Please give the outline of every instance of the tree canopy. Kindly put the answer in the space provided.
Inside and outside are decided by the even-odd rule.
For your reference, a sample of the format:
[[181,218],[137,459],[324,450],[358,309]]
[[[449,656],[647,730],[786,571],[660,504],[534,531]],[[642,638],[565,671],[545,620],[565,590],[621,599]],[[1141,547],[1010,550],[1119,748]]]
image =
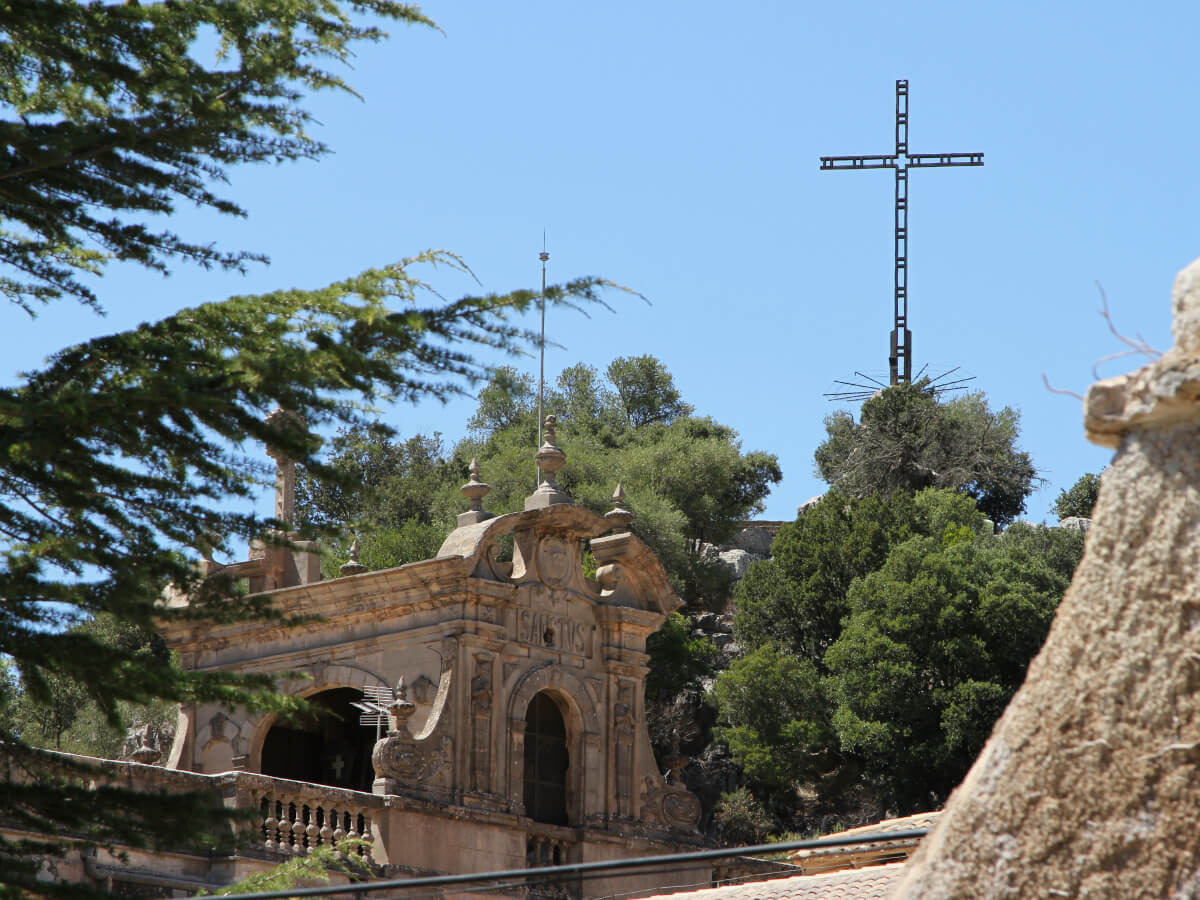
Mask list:
[[904,813],[937,807],[965,773],[1039,648],[1083,549],[1080,532],[1016,524],[994,536],[969,494],[929,487],[915,494],[903,491],[854,499],[832,491],[780,531],[770,560],[755,564],[736,588],[735,634],[747,653],[716,680],[713,696],[722,724],[717,733],[786,818],[797,806],[797,790],[814,791],[818,804],[853,785],[866,786],[884,809]]
[[[544,409],[559,416],[558,442],[569,456],[558,482],[580,503],[602,513],[611,509],[613,489],[621,482],[636,515],[632,528],[657,552],[683,597],[694,604],[724,605],[730,582],[724,566],[704,548],[731,538],[737,523],[760,509],[770,487],[782,477],[774,455],[742,451],[735,431],[710,419],[691,415],[665,365],[651,356],[615,359],[607,370],[623,378],[625,397],[637,397],[637,415],[633,417],[612,378],[583,363],[566,368],[545,397]],[[468,436],[443,456],[439,440],[419,435],[402,442],[365,428],[336,438],[326,465],[341,472],[354,487],[348,496],[324,484],[319,475],[303,473],[298,480],[298,509],[306,522],[360,527],[363,563],[370,566],[399,565],[431,554],[451,528],[463,502],[459,491],[471,460],[478,459],[482,478],[491,485],[486,507],[495,514],[519,510],[535,486],[536,392],[531,377],[504,367],[479,391],[476,411],[467,424]],[[652,380],[646,390],[633,382],[640,372]]]
[[1053,505],[1053,509],[1058,519],[1073,517],[1090,518],[1095,504],[1098,498],[1102,474],[1084,473],[1071,487],[1060,491]]
[[[17,693],[42,706],[77,690],[109,725],[120,725],[123,704],[212,701],[288,711],[293,701],[271,694],[268,679],[180,671],[167,656],[105,635],[87,624],[99,618],[152,634],[156,621],[278,616],[263,599],[243,596],[224,580],[200,578],[196,558],[274,534],[285,524],[229,509],[231,500],[256,496],[267,472],[255,445],[266,444],[344,490],[343,474],[322,460],[317,428],[363,426],[368,404],[447,396],[489,372],[471,354],[483,348],[515,351],[537,340],[513,318],[542,296],[529,291],[442,300],[417,273],[422,265],[462,266],[455,256],[440,252],[419,254],[313,290],[292,289],[207,303],[138,327],[62,349],[39,369],[0,389],[0,654],[6,661],[0,725],[8,778],[0,792],[0,818],[34,832],[75,840],[159,847],[218,841],[227,815],[206,798],[144,796],[121,788],[82,789],[69,758],[49,758],[31,745],[40,736],[10,708]],[[89,4],[52,1],[10,4],[0,16],[4,154],[0,170],[0,290],[26,311],[63,296],[101,305],[87,278],[113,260],[162,270],[172,258],[230,267],[258,257],[251,251],[219,250],[207,235],[184,239],[149,224],[183,200],[238,215],[237,201],[213,193],[233,165],[319,156],[326,148],[306,135],[304,99],[313,89],[349,88],[325,65],[345,60],[355,43],[384,36],[375,21],[427,22],[415,7],[383,0]],[[0,884],[48,893],[81,891],[35,881],[38,853],[64,853],[65,843],[0,839]],[[587,278],[545,291],[551,306],[596,302],[605,282]],[[190,597],[188,605],[162,603],[166,587]],[[297,414],[266,421],[275,407]]]
[[827,438],[815,451],[816,469],[822,479],[848,497],[863,497],[873,493],[888,494],[897,489],[915,491],[930,487],[959,490],[973,498],[981,511],[999,525],[1006,525],[1024,510],[1026,500],[1039,478],[1028,453],[1018,449],[1019,414],[1008,406],[992,412],[982,392],[942,400],[926,381],[910,384],[903,383],[884,389],[863,403],[858,422],[849,412],[837,411],[825,419]]

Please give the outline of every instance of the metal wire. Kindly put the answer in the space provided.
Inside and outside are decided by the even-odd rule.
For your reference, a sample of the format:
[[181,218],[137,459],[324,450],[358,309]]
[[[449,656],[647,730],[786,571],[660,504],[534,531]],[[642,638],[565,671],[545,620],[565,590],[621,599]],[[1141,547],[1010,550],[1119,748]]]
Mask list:
[[476,882],[539,882],[572,878],[583,880],[626,870],[645,870],[648,875],[671,871],[685,864],[739,856],[776,854],[793,850],[816,849],[905,840],[924,837],[930,829],[909,830],[756,845],[737,848],[726,848],[616,860],[489,872],[354,883],[344,885],[286,889],[264,892],[225,895],[225,900],[282,900],[293,897],[322,897],[343,894],[365,895],[375,891],[423,889],[470,884]]

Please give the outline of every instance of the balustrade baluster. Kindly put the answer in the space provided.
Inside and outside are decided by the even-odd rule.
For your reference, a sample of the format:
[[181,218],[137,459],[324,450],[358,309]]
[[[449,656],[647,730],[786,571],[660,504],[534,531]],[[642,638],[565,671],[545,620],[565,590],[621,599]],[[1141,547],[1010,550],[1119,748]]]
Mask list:
[[321,826],[319,830],[319,842],[325,845],[329,845],[332,839],[333,831],[329,824],[330,818],[330,811],[326,809],[322,808],[319,810],[321,819]]
[[304,849],[304,836],[305,826],[303,820],[303,806],[296,802],[290,804],[289,818],[291,821],[291,827],[292,841],[291,852],[296,855],[303,855]]
[[317,810],[316,801],[314,800],[304,807],[306,825],[305,829],[306,845],[306,852],[310,852],[317,847],[317,838],[320,830],[317,824]]
[[276,839],[276,831],[278,823],[276,816],[276,802],[268,796],[264,796],[263,803],[267,816],[263,822],[264,838],[265,836],[264,844],[267,849],[274,850],[278,848],[278,843]]

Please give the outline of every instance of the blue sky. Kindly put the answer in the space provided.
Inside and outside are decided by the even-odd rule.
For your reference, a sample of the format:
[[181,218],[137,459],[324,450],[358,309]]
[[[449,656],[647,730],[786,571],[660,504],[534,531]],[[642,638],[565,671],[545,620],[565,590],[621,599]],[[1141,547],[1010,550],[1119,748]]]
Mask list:
[[[916,364],[938,372],[960,365],[996,407],[1010,404],[1022,413],[1023,442],[1048,483],[1030,499],[1028,518],[1041,521],[1058,491],[1112,456],[1084,441],[1078,401],[1048,392],[1041,380],[1082,393],[1097,360],[1121,349],[1097,313],[1101,283],[1118,327],[1164,350],[1170,345],[1169,289],[1175,272],[1200,254],[1196,48],[1200,11],[1192,4],[872,4],[641,2],[500,4],[433,0],[424,9],[445,31],[398,27],[389,42],[360,49],[349,78],[365,99],[325,94],[314,101],[315,134],[336,152],[320,162],[237,170],[230,189],[251,211],[244,221],[185,211],[171,225],[185,236],[215,235],[225,247],[265,251],[273,263],[241,277],[177,266],[171,277],[114,268],[98,284],[106,319],[64,302],[31,320],[11,308],[0,338],[8,372],[31,367],[57,347],[208,300],[288,286],[312,287],[433,247],[462,254],[488,291],[537,286],[544,228],[553,280],[599,274],[641,291],[651,304],[613,295],[616,314],[551,314],[548,374],[581,360],[603,368],[614,356],[651,353],[667,363],[687,401],[740,432],[744,447],[778,453],[785,478],[768,499],[767,518],[791,519],[798,504],[824,489],[811,468],[830,405],[822,395],[857,369],[885,378],[892,299],[891,172],[819,172],[819,156],[889,152],[893,142],[894,80],[910,80],[910,152],[983,151],[985,167],[916,171],[910,179],[910,314]],[[437,430],[457,440],[473,402],[387,409],[383,416],[403,433]],[[440,273],[434,281],[450,294],[477,289],[464,279]],[[1100,367],[1106,378],[1142,364],[1123,359]]]

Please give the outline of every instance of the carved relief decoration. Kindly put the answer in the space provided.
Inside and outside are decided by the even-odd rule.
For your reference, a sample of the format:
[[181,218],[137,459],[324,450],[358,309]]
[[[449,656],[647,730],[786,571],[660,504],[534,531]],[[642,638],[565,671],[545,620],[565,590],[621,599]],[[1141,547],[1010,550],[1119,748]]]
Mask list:
[[618,682],[617,697],[613,707],[615,747],[615,763],[617,814],[622,817],[632,817],[633,754],[635,729],[634,702],[634,682],[623,679]]
[[684,787],[677,784],[669,784],[662,780],[646,776],[641,793],[642,804],[639,817],[648,824],[680,830],[696,831],[701,814],[700,800]]
[[538,568],[543,582],[551,586],[564,586],[569,579],[573,556],[572,549],[564,539],[553,535],[545,535],[538,544]]
[[491,791],[491,749],[490,730],[493,703],[492,672],[492,656],[483,653],[475,655],[474,673],[471,682],[471,717],[472,739],[471,762],[471,786],[474,791],[487,792]]
[[452,739],[448,736],[443,736],[440,741],[428,747],[411,740],[398,740],[392,734],[376,743],[372,756],[372,761],[377,777],[392,779],[400,785],[418,785],[429,782],[449,766],[452,753]]
[[415,711],[415,704],[408,700],[404,681],[402,677],[395,690],[395,699],[387,708],[392,725],[387,735],[376,743],[372,753],[372,761],[377,777],[391,782],[390,791],[407,786],[416,786],[430,781],[444,770],[448,770],[452,756],[453,745],[450,737],[415,739],[409,730],[408,721]]
[[422,705],[428,705],[433,701],[438,689],[438,685],[426,675],[422,673],[413,683],[410,690],[413,701]]

